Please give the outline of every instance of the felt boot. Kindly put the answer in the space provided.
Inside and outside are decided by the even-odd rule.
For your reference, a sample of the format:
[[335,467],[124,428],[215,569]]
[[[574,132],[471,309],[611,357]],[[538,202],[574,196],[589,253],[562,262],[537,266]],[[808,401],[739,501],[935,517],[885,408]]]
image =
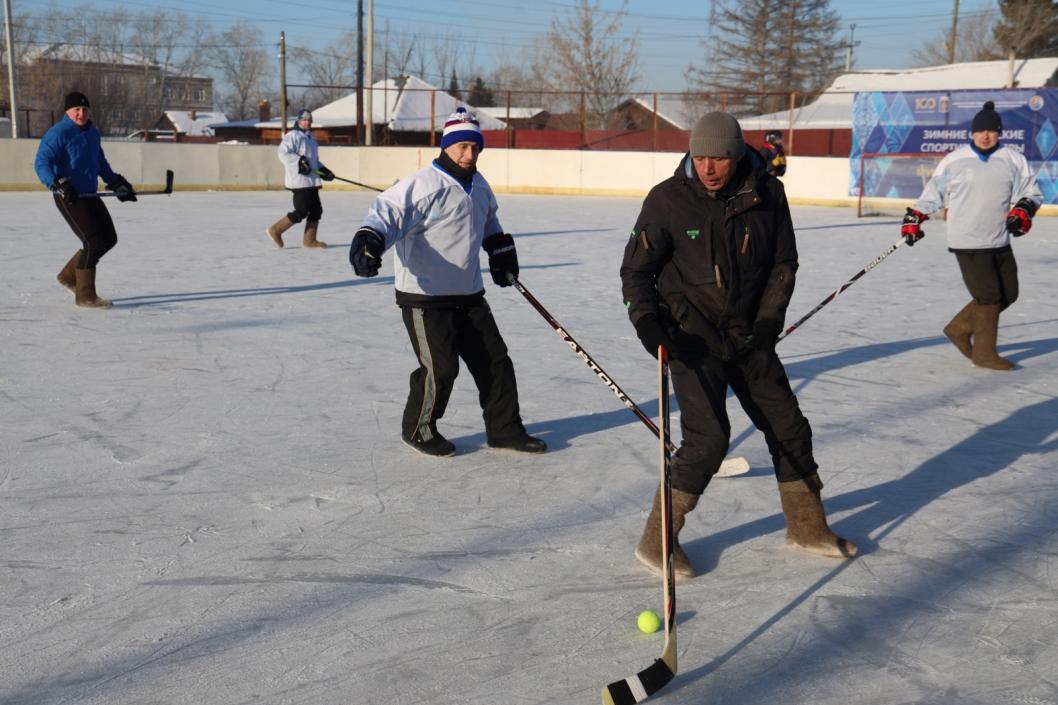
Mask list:
[[[660,576],[662,569],[662,539],[661,488],[655,494],[652,508],[646,522],[641,540],[635,551],[636,558],[648,568]],[[673,566],[676,577],[689,579],[696,576],[696,572],[678,541],[678,535],[684,526],[686,514],[694,509],[700,496],[672,489]]]
[[820,496],[821,482],[815,472],[805,479],[779,483],[780,498],[787,526],[786,544],[791,548],[818,555],[837,558],[851,558],[857,555],[858,550],[855,544],[834,534],[828,526]]
[[316,239],[319,221],[311,221],[306,221],[303,239],[303,248],[317,248],[322,249],[327,247],[326,243]]
[[975,366],[995,370],[1008,371],[1014,369],[1014,364],[1008,360],[999,356],[996,351],[998,321],[1001,307],[997,304],[990,305],[976,305],[974,311],[974,329],[973,338],[972,361]]
[[75,271],[77,263],[83,251],[79,250],[66,264],[57,276],[57,280],[60,284],[71,292],[76,294],[76,276]]
[[971,300],[943,329],[943,333],[956,348],[966,357],[972,359],[972,342],[971,337],[974,331],[974,316],[975,302]]
[[110,308],[112,305],[111,301],[99,298],[95,289],[95,282],[96,268],[90,268],[88,269],[75,269],[75,276],[76,280],[75,291],[75,304],[80,307],[95,308]]
[[283,233],[295,224],[288,216],[285,216],[265,230],[266,232],[277,248],[284,248],[284,243],[282,237]]

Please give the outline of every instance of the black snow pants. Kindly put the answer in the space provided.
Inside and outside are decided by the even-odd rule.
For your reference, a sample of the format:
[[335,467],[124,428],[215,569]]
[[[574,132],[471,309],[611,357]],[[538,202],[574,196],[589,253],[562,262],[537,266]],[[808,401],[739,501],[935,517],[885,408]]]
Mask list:
[[991,305],[998,304],[1003,311],[1017,300],[1019,292],[1017,265],[1012,248],[1008,247],[1002,249],[977,252],[963,250],[955,253],[965,285],[976,303],[980,305]]
[[727,390],[731,389],[754,425],[764,434],[778,481],[789,482],[805,476],[818,469],[812,454],[812,432],[808,421],[802,414],[781,362],[774,350],[752,350],[736,361],[726,362],[707,355],[689,361],[673,360],[670,367],[681,416],[682,443],[671,463],[672,487],[691,494],[701,494],[719,468],[729,449],[731,427],[726,408]]
[[98,262],[117,242],[117,235],[111,216],[101,198],[91,197],[78,198],[73,204],[66,204],[57,193],[54,198],[58,209],[82,245],[82,254],[76,266],[77,269],[94,269]]
[[402,305],[402,316],[420,366],[410,374],[410,390],[403,417],[402,431],[406,439],[431,426],[444,415],[459,369],[459,359],[463,360],[471,374],[477,387],[488,439],[500,439],[524,432],[520,415],[514,367],[487,302],[482,300],[480,304],[451,308],[419,308]]
[[293,223],[297,223],[307,218],[308,221],[317,222],[321,220],[323,210],[319,194],[320,187],[309,187],[307,188],[291,189],[293,196],[293,210],[287,213],[288,217]]

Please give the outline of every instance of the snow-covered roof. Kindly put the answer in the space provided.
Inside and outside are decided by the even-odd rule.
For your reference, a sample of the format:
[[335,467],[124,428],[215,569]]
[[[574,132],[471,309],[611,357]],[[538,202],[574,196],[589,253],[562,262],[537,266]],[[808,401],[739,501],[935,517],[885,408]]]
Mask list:
[[70,62],[83,62],[133,66],[156,65],[154,61],[147,57],[138,54],[114,51],[100,46],[79,45],[62,43],[53,43],[43,46],[33,47],[24,54],[24,61],[31,62],[43,59]]
[[212,124],[227,122],[227,116],[222,112],[166,110],[164,114],[174,126],[176,132],[192,136],[213,136]]
[[[413,76],[381,80],[372,84],[372,122],[376,125],[386,125],[390,131],[431,132],[431,96],[433,96],[433,130],[442,130],[446,118],[460,106],[465,104],[445,92]],[[319,128],[356,126],[357,97],[355,92],[313,110],[313,127]],[[506,126],[504,122],[471,106],[467,106],[470,112],[476,113],[482,130],[503,130]],[[257,127],[277,127],[281,119],[255,123]],[[292,127],[297,110],[292,110],[288,116],[288,127]]]
[[[851,129],[853,100],[857,92],[902,91],[927,91],[1001,89],[1008,86],[1010,63],[1006,60],[964,63],[904,70],[873,70],[848,73],[838,76],[819,98],[795,111],[794,127],[802,129]],[[1045,86],[1058,70],[1058,58],[1039,58],[1016,61],[1013,68],[1016,87],[1027,88]],[[739,119],[743,129],[761,130],[790,127],[790,114],[787,109],[779,112]]]
[[506,119],[508,116],[512,119],[530,119],[546,111],[543,107],[517,107],[498,106],[494,107],[477,107],[472,109],[479,115],[488,115],[502,121]]

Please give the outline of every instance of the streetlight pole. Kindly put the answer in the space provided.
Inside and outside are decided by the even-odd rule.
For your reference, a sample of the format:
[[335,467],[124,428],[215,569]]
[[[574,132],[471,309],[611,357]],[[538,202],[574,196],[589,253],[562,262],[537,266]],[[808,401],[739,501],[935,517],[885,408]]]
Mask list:
[[5,33],[7,49],[7,60],[10,104],[11,112],[12,138],[18,138],[18,124],[16,94],[14,54],[13,45],[13,34],[11,14],[11,4],[10,0],[4,0],[5,22]]
[[366,87],[365,100],[365,132],[363,144],[371,147],[373,136],[373,92],[372,88],[373,44],[373,0],[368,0],[367,20],[366,25],[366,53],[365,76]]
[[280,61],[280,109],[281,115],[280,140],[286,131],[288,111],[287,96],[286,69],[286,53],[285,32],[280,31],[280,49],[278,57]]

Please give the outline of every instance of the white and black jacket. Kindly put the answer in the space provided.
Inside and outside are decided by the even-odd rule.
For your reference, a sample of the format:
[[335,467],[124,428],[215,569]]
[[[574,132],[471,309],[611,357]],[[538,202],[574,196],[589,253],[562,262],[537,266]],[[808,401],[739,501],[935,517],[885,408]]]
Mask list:
[[362,225],[384,237],[385,247],[394,251],[394,270],[397,304],[404,306],[433,307],[467,305],[479,302],[484,292],[480,261],[482,242],[487,236],[503,232],[497,217],[498,205],[489,183],[476,171],[466,185],[433,162],[394,184],[376,198]]
[[[284,182],[287,189],[315,188],[321,187],[322,182],[316,171],[320,165],[318,154],[318,143],[310,132],[295,128],[287,132],[283,138],[278,148],[278,155],[285,168]],[[298,163],[301,157],[308,159],[311,170],[309,174],[300,174],[298,170]]]
[[914,207],[923,213],[932,214],[947,206],[947,245],[952,252],[993,251],[1008,248],[1011,243],[1011,236],[1005,226],[1008,210],[1022,198],[1030,199],[1038,208],[1044,198],[1024,156],[1016,150],[1002,146],[990,154],[982,154],[969,145],[964,145],[945,156],[936,169]]

